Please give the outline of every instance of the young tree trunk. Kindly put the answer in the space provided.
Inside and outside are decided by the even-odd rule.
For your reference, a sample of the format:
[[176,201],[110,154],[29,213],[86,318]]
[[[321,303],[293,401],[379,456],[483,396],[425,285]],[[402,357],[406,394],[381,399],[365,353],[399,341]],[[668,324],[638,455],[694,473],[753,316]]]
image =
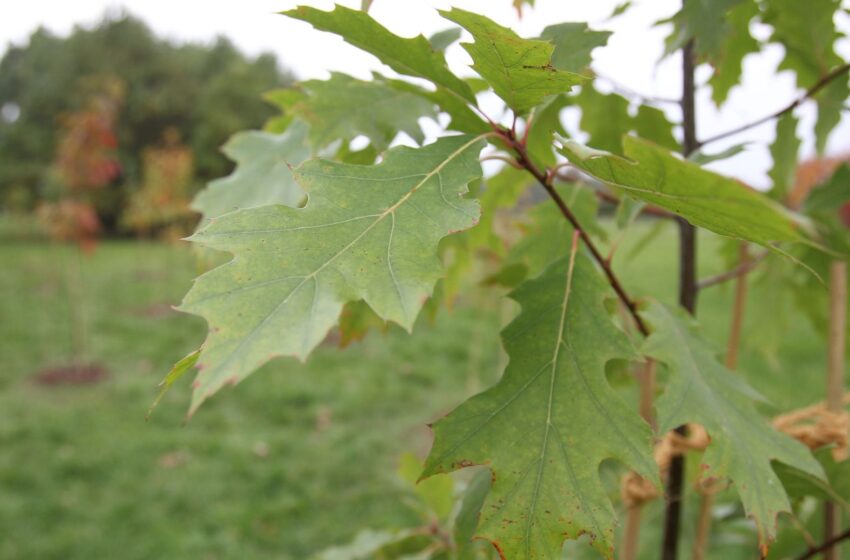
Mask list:
[[[677,547],[680,533],[681,503],[684,480],[684,458],[676,455],[671,462],[667,482],[665,520],[662,547],[662,560],[675,560],[677,556]],[[696,262],[697,246],[696,229],[683,218],[676,218],[679,226],[680,250],[679,296],[679,304],[693,315],[696,311],[697,293]],[[695,87],[694,76],[695,64],[693,39],[682,48],[683,85],[681,102],[683,117],[683,155],[687,157],[698,148],[696,136],[695,103]],[[683,425],[676,430],[684,435],[686,429]]]
[[[832,264],[830,270],[830,315],[828,352],[827,401],[827,409],[834,412],[840,412],[842,408],[844,370],[847,299],[847,262],[835,260]],[[824,540],[829,541],[839,533],[841,522],[841,511],[833,502],[827,502],[824,507]],[[838,545],[825,551],[822,557],[826,560],[839,560],[840,553]]]

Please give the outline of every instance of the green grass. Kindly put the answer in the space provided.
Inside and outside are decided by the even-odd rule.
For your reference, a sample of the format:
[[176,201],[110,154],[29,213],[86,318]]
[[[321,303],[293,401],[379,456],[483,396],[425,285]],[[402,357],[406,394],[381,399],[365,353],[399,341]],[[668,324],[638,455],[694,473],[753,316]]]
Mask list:
[[[190,379],[180,380],[147,423],[143,420],[157,383],[171,364],[201,343],[206,328],[201,319],[176,313],[150,313],[178,302],[198,270],[193,254],[184,247],[124,242],[107,242],[79,262],[74,249],[19,242],[0,244],[0,520],[0,558],[122,558],[298,558],[351,537],[361,527],[402,525],[411,517],[393,472],[402,451],[427,452],[430,435],[425,424],[448,411],[478,386],[487,386],[497,378],[499,310],[491,300],[483,310],[467,304],[439,314],[435,323],[420,321],[412,338],[395,327],[384,335],[375,333],[344,351],[325,344],[304,365],[291,360],[276,360],[242,384],[215,397],[185,424]],[[779,358],[784,367],[775,370],[758,353],[746,352],[742,365],[751,381],[781,407],[803,405],[822,396],[823,350],[803,319],[795,322]],[[632,292],[675,298],[676,240],[668,231],[640,258],[617,265]],[[71,314],[83,308],[88,360],[104,364],[112,372],[107,380],[93,385],[43,386],[32,381],[41,368],[69,363],[75,355]],[[731,290],[714,287],[701,299],[700,310],[708,335],[722,347]],[[703,274],[721,270],[714,239],[700,255]],[[622,251],[624,256],[636,239],[628,238]],[[82,306],[69,305],[81,295]]]

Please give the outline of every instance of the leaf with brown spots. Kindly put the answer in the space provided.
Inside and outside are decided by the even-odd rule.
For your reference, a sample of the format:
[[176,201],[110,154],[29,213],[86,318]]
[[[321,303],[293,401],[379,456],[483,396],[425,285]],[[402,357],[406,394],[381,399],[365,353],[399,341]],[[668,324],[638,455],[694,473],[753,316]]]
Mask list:
[[522,306],[522,312],[501,334],[511,362],[499,384],[467,401],[434,425],[435,439],[423,477],[475,464],[488,464],[493,474],[492,488],[483,507],[477,535],[493,542],[506,559],[558,558],[565,538],[574,539],[585,533],[591,536],[593,546],[607,556],[613,555],[615,512],[599,477],[599,464],[610,458],[624,464],[657,483],[657,467],[652,457],[651,429],[606,382],[605,364],[614,359],[633,359],[637,355],[625,335],[612,323],[604,304],[609,289],[587,256],[574,253],[572,262],[565,258],[552,264],[540,277],[522,284],[511,296]]
[[461,43],[474,61],[472,68],[491,85],[494,91],[515,112],[523,114],[541,103],[551,95],[567,92],[584,80],[580,75],[554,68],[550,63],[555,46],[546,41],[523,39],[511,30],[501,26],[484,16],[455,8],[450,11],[440,11],[441,15],[467,29],[475,39],[475,43]]
[[274,205],[228,213],[214,220],[191,237],[192,241],[235,255],[231,261],[199,277],[179,309],[205,317],[211,329],[198,361],[199,372],[191,410],[222,386],[242,380],[267,361],[280,355],[305,359],[339,319],[344,304],[362,299],[382,320],[395,322],[409,330],[443,270],[436,253],[441,238],[477,224],[480,211],[477,201],[465,198],[468,183],[482,175],[478,158],[484,142],[480,137],[450,136],[419,149],[401,147],[390,150],[379,165],[355,165],[313,159],[292,172],[309,199],[303,208]]

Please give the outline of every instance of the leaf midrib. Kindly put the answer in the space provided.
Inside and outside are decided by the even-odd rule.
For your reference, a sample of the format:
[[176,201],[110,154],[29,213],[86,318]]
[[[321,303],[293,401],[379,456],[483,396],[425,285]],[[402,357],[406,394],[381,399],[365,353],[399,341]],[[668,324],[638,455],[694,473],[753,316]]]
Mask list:
[[[311,273],[307,275],[250,331],[228,355],[213,371],[221,371],[225,369],[242,349],[265,325],[309,279],[313,279],[337,258],[355,245],[389,214],[393,213],[433,177],[441,172],[443,168],[476,143],[482,139],[483,135],[479,135],[462,145],[443,160],[432,170],[428,172],[425,176],[394,204],[379,214],[374,221],[351,241]],[[207,379],[214,377],[211,372]]]

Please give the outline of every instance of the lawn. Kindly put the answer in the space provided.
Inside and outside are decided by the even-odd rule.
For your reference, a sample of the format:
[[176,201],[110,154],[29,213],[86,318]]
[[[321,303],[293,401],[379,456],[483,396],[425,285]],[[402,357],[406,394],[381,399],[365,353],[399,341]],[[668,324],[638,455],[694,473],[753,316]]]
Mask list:
[[[463,300],[451,311],[441,311],[433,323],[421,319],[412,338],[398,328],[374,334],[344,350],[325,343],[304,365],[292,360],[277,360],[234,389],[221,392],[186,423],[190,379],[179,382],[147,423],[144,415],[155,394],[155,386],[173,362],[201,343],[206,327],[200,319],[171,311],[199,269],[196,256],[184,246],[133,242],[104,242],[92,256],[80,258],[72,248],[33,242],[0,242],[0,463],[0,558],[89,559],[302,558],[314,551],[349,539],[360,527],[401,525],[412,515],[403,502],[405,490],[393,474],[399,455],[408,450],[423,456],[430,443],[426,423],[442,415],[476,389],[494,383],[501,358],[496,330],[508,313],[489,298],[481,310]],[[804,405],[821,397],[824,354],[816,336],[802,318],[795,320],[779,356],[780,370],[756,352],[746,352],[741,366],[752,382],[780,408]],[[617,262],[630,290],[638,294],[656,294],[671,302],[674,296],[676,244],[670,230],[638,258]],[[71,316],[86,327],[85,357],[109,370],[105,378],[83,384],[39,383],[39,371],[71,362],[75,345]],[[731,288],[725,285],[706,292],[699,304],[707,335],[723,347]],[[700,256],[702,273],[721,271],[717,241],[709,237]],[[626,240],[619,255],[626,257],[643,227]],[[82,305],[70,306],[71,297],[82,298]]]

